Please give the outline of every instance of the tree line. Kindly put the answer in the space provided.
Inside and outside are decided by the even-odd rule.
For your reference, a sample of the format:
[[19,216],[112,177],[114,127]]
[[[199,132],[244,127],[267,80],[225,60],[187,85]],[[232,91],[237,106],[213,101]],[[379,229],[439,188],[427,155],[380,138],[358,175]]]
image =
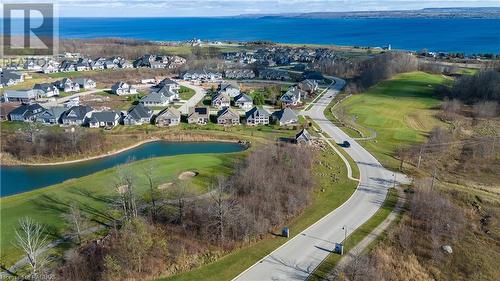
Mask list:
[[[172,275],[211,261],[232,250],[275,233],[293,217],[301,213],[312,200],[312,167],[315,156],[313,151],[306,147],[287,144],[269,144],[254,150],[243,160],[236,164],[234,172],[229,177],[217,176],[209,183],[208,192],[201,195],[195,191],[188,181],[178,180],[169,184],[166,190],[161,189],[153,173],[158,167],[151,167],[133,171],[127,164],[116,168],[116,177],[111,186],[116,192],[109,201],[109,214],[120,214],[119,218],[109,223],[112,227],[106,236],[98,240],[86,241],[85,235],[91,215],[83,212],[76,203],[71,205],[63,216],[68,225],[75,244],[80,246],[66,256],[66,260],[53,271],[34,263],[30,272],[36,271],[38,277],[27,275],[32,280],[45,280],[43,276],[50,276],[54,280],[141,280],[161,275]],[[148,186],[145,193],[138,193],[138,177],[145,179]],[[25,237],[20,229],[20,236]]]

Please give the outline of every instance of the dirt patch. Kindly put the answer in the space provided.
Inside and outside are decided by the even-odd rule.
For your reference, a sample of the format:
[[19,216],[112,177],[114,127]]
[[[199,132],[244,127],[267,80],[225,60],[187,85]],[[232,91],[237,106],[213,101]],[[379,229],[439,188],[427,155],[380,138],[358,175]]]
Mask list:
[[180,180],[187,180],[192,178],[198,175],[198,173],[196,172],[190,171],[186,171],[182,173],[178,176],[179,181]]

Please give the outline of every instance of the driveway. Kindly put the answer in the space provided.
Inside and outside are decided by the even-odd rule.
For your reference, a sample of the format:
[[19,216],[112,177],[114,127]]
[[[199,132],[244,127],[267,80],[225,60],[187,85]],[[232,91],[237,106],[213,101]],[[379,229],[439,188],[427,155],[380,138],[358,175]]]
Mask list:
[[386,169],[366,150],[354,140],[333,124],[324,116],[323,111],[345,84],[344,80],[332,77],[327,77],[336,81],[331,87],[310,109],[301,113],[312,118],[316,122],[323,132],[327,133],[335,142],[340,143],[346,140],[350,142],[351,146],[345,150],[353,158],[360,170],[360,179],[358,187],[351,197],[342,205],[299,234],[239,275],[233,280],[306,280],[315,269],[330,253],[334,248],[336,243],[341,243],[344,239],[345,234],[343,227],[347,228],[349,234],[366,222],[383,204],[389,188],[401,181],[408,182],[402,174],[396,174]]
[[195,94],[185,103],[180,107],[178,109],[181,113],[182,114],[188,114],[189,110],[189,108],[194,106],[204,99],[203,98],[206,94],[206,90],[199,86],[193,85],[187,82],[183,81],[179,81],[178,83],[183,86],[190,88],[192,88],[195,92]]

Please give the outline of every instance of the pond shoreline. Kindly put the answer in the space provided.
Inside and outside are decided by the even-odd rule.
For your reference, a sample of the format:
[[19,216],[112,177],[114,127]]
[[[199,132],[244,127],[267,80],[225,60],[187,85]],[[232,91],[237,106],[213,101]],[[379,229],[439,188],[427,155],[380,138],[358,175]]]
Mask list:
[[[54,162],[34,163],[24,162],[20,161],[18,162],[14,162],[0,163],[0,168],[5,167],[15,167],[46,166],[56,166],[60,165],[71,164],[93,160],[99,159],[118,154],[140,146],[147,143],[162,141],[175,142],[183,142],[187,140],[174,139],[162,138],[149,138],[151,139],[142,140],[130,146],[116,150],[113,150],[106,153],[94,156],[87,157],[79,159],[63,161]],[[239,143],[241,140],[219,139],[209,139],[205,140],[197,140],[193,142],[218,142]]]

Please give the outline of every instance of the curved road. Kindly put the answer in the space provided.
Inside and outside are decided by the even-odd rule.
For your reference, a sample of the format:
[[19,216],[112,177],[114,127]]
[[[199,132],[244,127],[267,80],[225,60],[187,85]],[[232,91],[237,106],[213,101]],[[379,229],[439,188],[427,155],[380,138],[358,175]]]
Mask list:
[[325,133],[338,143],[348,140],[351,145],[346,151],[358,165],[360,172],[360,181],[356,190],[350,198],[342,205],[299,234],[239,275],[234,280],[253,280],[257,281],[272,280],[306,280],[313,271],[334,248],[336,243],[343,242],[345,233],[342,227],[346,227],[349,234],[359,227],[371,217],[382,206],[389,188],[395,185],[396,181],[408,181],[402,174],[396,174],[386,169],[366,150],[354,140],[333,124],[322,114],[334,97],[345,85],[345,80],[332,77],[336,83],[320,98],[314,104],[310,109],[301,113],[312,118]]

